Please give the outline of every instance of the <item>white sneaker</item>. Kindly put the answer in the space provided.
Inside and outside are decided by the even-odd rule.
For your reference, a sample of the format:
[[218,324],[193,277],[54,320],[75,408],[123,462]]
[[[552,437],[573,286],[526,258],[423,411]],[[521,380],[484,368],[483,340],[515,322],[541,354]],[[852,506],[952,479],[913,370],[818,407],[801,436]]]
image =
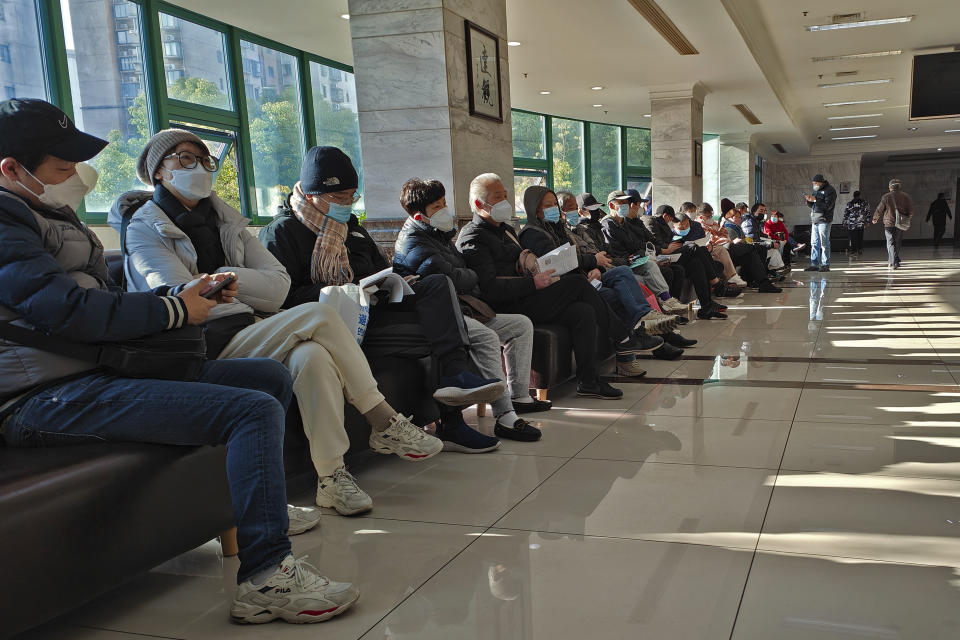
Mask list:
[[748,283],[742,279],[739,275],[735,275],[727,280],[727,285],[728,284],[743,288],[746,288]]
[[321,622],[343,613],[359,598],[360,593],[351,583],[334,582],[319,574],[317,569],[305,562],[306,556],[296,560],[292,555],[288,555],[275,573],[268,578],[263,585],[256,585],[250,580],[239,585],[230,612],[233,622],[245,624],[262,624],[280,618],[287,622],[299,624]]
[[385,454],[395,454],[408,461],[421,461],[432,457],[443,450],[443,441],[427,433],[423,429],[412,423],[410,419],[398,413],[390,421],[390,426],[382,432],[372,430],[369,439],[369,447],[378,453]]
[[665,312],[671,314],[686,314],[688,310],[687,305],[682,304],[674,298],[669,298],[665,301],[661,300],[660,305]]
[[347,516],[368,512],[372,509],[372,499],[357,484],[355,479],[343,466],[336,470],[332,476],[323,477],[319,479],[316,497],[316,503],[319,507],[334,508],[339,514]]
[[314,528],[320,523],[321,516],[321,512],[317,509],[306,507],[299,507],[287,504],[287,509],[289,524],[287,534],[289,536],[293,536],[301,534]]
[[653,310],[652,309],[649,313],[642,317],[640,321],[649,335],[656,335],[670,332],[677,324],[676,316],[663,314]]

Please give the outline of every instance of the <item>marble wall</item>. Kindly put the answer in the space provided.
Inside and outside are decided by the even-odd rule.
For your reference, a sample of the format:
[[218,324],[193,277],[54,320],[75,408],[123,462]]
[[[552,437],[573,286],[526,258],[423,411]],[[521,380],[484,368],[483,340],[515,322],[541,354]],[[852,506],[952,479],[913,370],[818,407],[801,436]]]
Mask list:
[[744,202],[752,205],[754,189],[754,168],[755,152],[748,139],[731,139],[721,136],[719,142],[718,176],[719,190],[719,198],[728,198],[735,203]]
[[719,138],[716,136],[704,136],[703,145],[703,197],[702,201],[711,204],[715,211],[718,210],[721,197],[719,187]]
[[651,161],[653,205],[668,204],[675,207],[683,201],[701,202],[703,177],[694,175],[694,140],[702,141],[703,97],[692,95],[681,97],[658,97],[651,91]]
[[[862,197],[866,198],[872,208],[877,205],[881,196],[887,192],[890,179],[897,178],[901,180],[904,192],[911,196],[915,209],[915,217],[910,228],[905,234],[905,239],[930,239],[933,235],[932,224],[925,221],[929,206],[940,191],[946,193],[951,212],[955,214],[958,179],[960,175],[960,168],[940,165],[902,167],[904,166],[887,165],[879,167],[867,167],[862,170]],[[947,237],[953,237],[954,221],[947,219]]]
[[[804,202],[803,193],[812,194],[812,176],[821,172],[839,193],[834,218],[835,223],[842,220],[842,213],[846,204],[852,197],[852,192],[860,188],[861,162],[859,156],[841,159],[807,160],[799,162],[778,162],[768,157],[764,170],[763,183],[764,200],[768,209],[778,209],[784,216],[786,226],[790,228],[797,224],[809,224],[810,220],[809,206]],[[850,192],[845,194],[840,193],[840,182],[850,182]],[[871,230],[867,230],[867,239],[876,239],[869,236]]]

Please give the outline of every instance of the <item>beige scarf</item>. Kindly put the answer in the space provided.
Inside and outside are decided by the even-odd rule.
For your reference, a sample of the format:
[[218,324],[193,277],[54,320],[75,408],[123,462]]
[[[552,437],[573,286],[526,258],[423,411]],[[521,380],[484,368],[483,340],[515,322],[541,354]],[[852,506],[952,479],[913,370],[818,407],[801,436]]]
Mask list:
[[348,252],[345,243],[349,225],[337,221],[327,216],[307,200],[301,188],[300,182],[297,182],[291,195],[290,204],[297,218],[318,236],[312,253],[311,278],[314,283],[325,283],[329,285],[339,286],[353,281],[354,274],[349,262]]

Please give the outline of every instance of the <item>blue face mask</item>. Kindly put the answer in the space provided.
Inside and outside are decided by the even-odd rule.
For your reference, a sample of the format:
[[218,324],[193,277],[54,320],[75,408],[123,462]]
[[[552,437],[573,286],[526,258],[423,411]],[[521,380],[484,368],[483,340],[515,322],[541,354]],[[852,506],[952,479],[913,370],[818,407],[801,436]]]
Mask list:
[[674,229],[674,233],[681,238],[685,236],[689,233],[690,229],[689,227],[685,229],[676,228]]
[[552,223],[557,223],[560,219],[560,211],[557,206],[553,206],[548,208],[543,211],[543,216],[545,220]]
[[328,202],[329,209],[326,215],[338,222],[342,223],[346,223],[349,219],[352,213],[352,206]]
[[565,214],[567,223],[571,226],[578,226],[580,218],[578,211],[570,211]]

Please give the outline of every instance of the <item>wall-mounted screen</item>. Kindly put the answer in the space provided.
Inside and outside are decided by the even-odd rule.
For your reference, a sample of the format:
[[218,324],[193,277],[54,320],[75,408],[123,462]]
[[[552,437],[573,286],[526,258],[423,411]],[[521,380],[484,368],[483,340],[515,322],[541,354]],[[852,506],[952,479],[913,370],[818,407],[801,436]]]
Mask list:
[[910,112],[910,120],[956,117],[960,117],[960,51],[914,56],[913,61]]

